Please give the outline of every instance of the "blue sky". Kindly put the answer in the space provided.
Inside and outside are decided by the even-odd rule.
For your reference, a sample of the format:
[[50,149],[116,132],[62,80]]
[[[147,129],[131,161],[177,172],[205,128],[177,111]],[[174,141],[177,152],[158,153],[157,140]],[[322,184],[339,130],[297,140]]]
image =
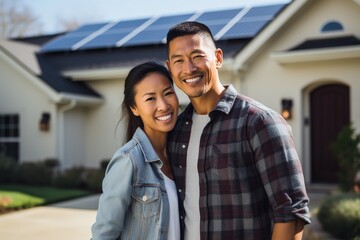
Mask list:
[[144,17],[150,17],[156,15],[169,15],[181,13],[187,13],[199,11],[219,10],[240,7],[247,5],[266,5],[280,3],[287,3],[291,0],[216,0],[180,0],[176,1],[172,0],[21,0],[18,2],[28,5],[41,22],[43,33],[54,33],[62,31],[61,20],[75,20],[83,24],[88,23],[114,21],[124,19],[134,19]]

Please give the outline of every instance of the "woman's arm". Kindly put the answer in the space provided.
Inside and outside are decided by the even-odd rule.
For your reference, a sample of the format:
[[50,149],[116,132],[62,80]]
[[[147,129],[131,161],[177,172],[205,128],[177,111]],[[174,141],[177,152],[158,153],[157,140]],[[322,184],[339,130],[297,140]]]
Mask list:
[[111,160],[107,169],[105,177],[103,181],[103,192],[100,197],[99,202],[99,207],[97,212],[96,221],[92,228],[93,240],[108,240],[117,239],[123,230],[123,224],[125,216],[131,202],[131,184],[133,172],[133,166],[131,160],[126,156],[120,155]]
[[303,234],[304,224],[302,221],[298,220],[299,221],[293,221],[285,223],[276,223],[275,222],[272,236],[272,240],[301,240]]

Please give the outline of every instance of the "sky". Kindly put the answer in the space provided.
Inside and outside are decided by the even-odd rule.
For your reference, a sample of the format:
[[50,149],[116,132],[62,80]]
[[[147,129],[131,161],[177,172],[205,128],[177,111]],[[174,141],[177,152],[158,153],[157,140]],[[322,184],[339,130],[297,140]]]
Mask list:
[[199,11],[210,11],[235,8],[244,7],[242,6],[267,5],[281,3],[287,3],[291,0],[180,0],[176,1],[172,0],[20,0],[19,4],[26,4],[31,10],[41,23],[42,33],[47,34],[57,33],[63,31],[63,26],[60,21],[67,20],[73,20],[83,24],[107,22],[116,21],[124,19],[134,19],[159,15],[172,15],[184,13],[191,13]]

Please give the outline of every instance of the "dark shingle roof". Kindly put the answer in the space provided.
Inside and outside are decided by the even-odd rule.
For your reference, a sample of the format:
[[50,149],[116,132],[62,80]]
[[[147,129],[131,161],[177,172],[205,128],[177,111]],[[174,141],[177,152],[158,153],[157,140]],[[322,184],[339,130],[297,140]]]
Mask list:
[[318,39],[313,39],[307,40],[292,48],[287,51],[295,51],[304,50],[317,49],[328,48],[341,47],[359,45],[360,47],[360,40],[354,36],[345,36],[341,37],[326,38]]

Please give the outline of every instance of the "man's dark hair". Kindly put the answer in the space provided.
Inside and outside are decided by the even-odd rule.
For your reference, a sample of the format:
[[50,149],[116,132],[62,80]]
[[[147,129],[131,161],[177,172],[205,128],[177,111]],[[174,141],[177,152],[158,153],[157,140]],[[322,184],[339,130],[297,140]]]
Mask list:
[[203,34],[210,37],[214,44],[215,46],[215,41],[212,34],[210,29],[204,24],[199,22],[193,21],[188,21],[177,24],[170,28],[167,34],[167,48],[169,51],[169,43],[175,38],[188,35]]

